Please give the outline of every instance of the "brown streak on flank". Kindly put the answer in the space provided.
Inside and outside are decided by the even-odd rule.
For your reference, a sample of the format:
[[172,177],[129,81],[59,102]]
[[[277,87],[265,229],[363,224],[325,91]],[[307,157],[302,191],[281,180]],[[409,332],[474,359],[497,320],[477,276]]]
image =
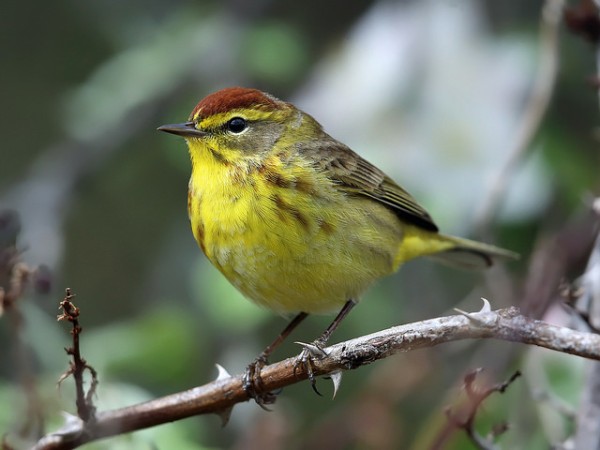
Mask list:
[[[264,168],[262,173],[265,180],[270,183],[278,187],[283,188],[289,188],[292,186],[292,182],[284,177],[283,175],[275,171]],[[261,169],[259,167],[259,172]],[[263,167],[265,166],[260,166]]]
[[[203,222],[199,220],[199,222],[195,229],[192,230],[195,238],[202,251],[206,254],[206,251],[204,243],[205,231]],[[187,197],[188,214],[191,219],[192,215],[192,209],[194,206],[197,210],[200,209],[201,203],[201,197],[193,193],[191,189],[188,189],[188,199]]]
[[198,114],[200,120],[213,115],[227,112],[238,109],[245,109],[256,108],[264,110],[274,110],[279,109],[285,104],[277,99],[258,90],[239,87],[229,87],[221,90],[207,96],[196,105],[190,116],[190,120],[195,119]]
[[328,222],[323,219],[319,219],[319,227],[323,232],[323,233],[327,235],[331,235],[335,232],[336,228],[334,225]]
[[296,183],[295,181],[295,186],[297,190],[303,193],[310,194],[315,194],[316,190],[314,185],[315,184],[310,181],[306,179],[301,178],[297,178]]
[[294,188],[303,193],[312,194],[316,194],[315,186],[313,182],[305,178],[298,178],[292,179],[286,178],[282,173],[277,171],[269,161],[266,161],[254,168],[262,177],[266,181],[275,186],[286,189],[289,188]]
[[231,173],[231,178],[233,182],[234,183],[239,184],[243,184],[250,178],[246,175],[246,171],[244,168],[237,166]]
[[188,188],[187,202],[187,206],[188,216],[192,217],[191,216],[192,196],[192,194],[191,189],[190,191]]
[[264,162],[257,166],[254,166],[254,170],[255,170],[260,174],[262,175],[267,170],[267,166]]
[[206,250],[204,242],[204,238],[205,234],[204,230],[204,226],[202,222],[200,222],[196,228],[196,231],[195,236],[198,243],[204,254],[206,254]]
[[274,195],[272,198],[275,204],[277,211],[285,211],[294,217],[294,218],[305,230],[309,230],[309,222],[306,216],[303,214],[296,208],[288,203],[284,200],[278,195]]
[[284,204],[283,200],[277,195],[272,195],[271,194],[270,199],[275,205],[275,211],[279,220],[284,223],[287,224],[287,218],[285,214],[284,213],[284,209],[282,205]]
[[309,223],[307,217],[303,214],[297,209],[296,208],[293,208],[289,209],[290,212],[294,217],[301,225],[305,230],[309,230]]

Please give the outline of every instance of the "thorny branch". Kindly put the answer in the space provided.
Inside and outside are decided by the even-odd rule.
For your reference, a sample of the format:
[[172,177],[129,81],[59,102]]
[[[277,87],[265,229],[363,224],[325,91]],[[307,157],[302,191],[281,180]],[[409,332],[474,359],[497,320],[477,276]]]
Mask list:
[[[72,326],[71,334],[73,338],[73,346],[65,349],[65,351],[74,358],[69,364],[69,368],[60,378],[58,382],[59,385],[68,377],[72,375],[75,381],[76,389],[76,405],[79,418],[86,422],[93,421],[96,409],[93,403],[93,399],[98,383],[98,379],[96,370],[86,362],[86,360],[81,356],[79,340],[79,336],[82,332],[82,328],[79,323],[79,318],[80,310],[71,301],[75,296],[68,287],[64,300],[60,302],[60,307],[64,312],[57,317],[58,321],[67,321],[71,322]],[[87,395],[84,390],[84,374],[86,370],[90,372],[92,379]]]
[[[343,371],[354,369],[400,352],[406,352],[464,339],[497,339],[534,345],[595,360],[600,360],[600,336],[553,325],[523,316],[516,307],[494,311],[488,311],[437,318],[395,327],[328,347],[324,349],[327,356],[314,362],[313,370],[316,375],[340,375]],[[211,413],[226,415],[235,404],[250,400],[242,385],[242,376],[229,376],[221,374],[217,380],[202,386],[129,407],[96,413],[94,421],[70,423],[64,428],[42,438],[36,445],[35,449],[69,449],[97,439],[146,428],[196,415]],[[265,391],[274,391],[306,379],[307,374],[303,366],[294,371],[297,356],[265,367],[262,372]]]

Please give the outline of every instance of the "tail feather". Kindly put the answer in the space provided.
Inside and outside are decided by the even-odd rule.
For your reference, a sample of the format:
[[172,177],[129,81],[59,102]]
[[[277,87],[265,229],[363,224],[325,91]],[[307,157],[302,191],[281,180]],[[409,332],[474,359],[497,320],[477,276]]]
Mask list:
[[430,255],[428,256],[437,261],[459,267],[469,269],[480,269],[492,266],[497,260],[506,259],[519,259],[519,254],[492,245],[457,237],[441,235],[439,236],[455,245],[444,251]]

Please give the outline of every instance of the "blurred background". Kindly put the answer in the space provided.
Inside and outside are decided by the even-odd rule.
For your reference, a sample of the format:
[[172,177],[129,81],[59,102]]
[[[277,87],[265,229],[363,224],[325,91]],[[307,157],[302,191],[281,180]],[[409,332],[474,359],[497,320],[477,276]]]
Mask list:
[[[0,431],[16,442],[31,426],[30,398],[35,397],[47,431],[62,425],[61,410],[75,413],[72,380],[65,380],[59,393],[55,383],[69,365],[63,347],[70,345],[69,326],[55,321],[65,288],[72,287],[82,314],[82,354],[98,372],[100,381],[96,401],[99,409],[117,408],[209,382],[217,376],[215,362],[238,374],[281,330],[287,321],[244,300],[206,260],[193,239],[187,219],[186,196],[190,166],[184,140],[155,131],[158,125],[184,121],[201,97],[229,85],[256,87],[293,102],[320,121],[328,132],[389,173],[424,205],[444,232],[484,239],[522,254],[522,260],[486,273],[469,273],[417,260],[373,287],[332,338],[336,342],[411,321],[451,314],[453,308],[479,310],[483,296],[497,308],[516,304],[532,315],[568,326],[570,317],[560,305],[559,282],[573,280],[584,271],[592,235],[589,202],[599,191],[598,100],[588,80],[595,72],[594,47],[558,24],[558,42],[553,46],[551,25],[540,23],[544,1],[450,0],[349,2],[307,0],[302,2],[147,0],[88,2],[66,0],[62,2],[6,2],[0,18],[3,100],[0,201],[2,231],[12,236],[20,226],[17,246],[28,266],[46,265],[42,289],[29,288],[17,305],[23,321],[6,314],[0,320],[0,406]],[[474,368],[483,367],[482,384],[503,381],[519,368],[525,375],[503,395],[491,397],[476,421],[482,435],[503,421],[511,427],[499,440],[504,448],[544,449],[565,439],[573,430],[573,419],[542,397],[576,409],[581,391],[584,362],[576,358],[502,342],[461,342],[397,356],[346,374],[335,401],[329,380],[318,381],[324,397],[314,396],[307,382],[285,388],[270,414],[250,403],[236,406],[225,429],[216,416],[194,418],[90,445],[86,448],[273,449],[327,448],[331,449],[472,448],[462,431],[450,427],[443,410],[460,404],[462,377]],[[328,324],[331,317],[310,317],[272,359],[288,358],[300,350],[293,340],[312,341]],[[537,109],[542,121],[526,130]],[[551,61],[554,47],[559,58],[556,69]]]

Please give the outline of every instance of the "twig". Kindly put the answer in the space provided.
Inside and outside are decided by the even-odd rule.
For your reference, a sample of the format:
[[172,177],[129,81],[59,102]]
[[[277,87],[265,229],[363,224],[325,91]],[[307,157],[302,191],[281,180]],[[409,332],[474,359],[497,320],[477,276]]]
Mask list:
[[[581,402],[577,416],[576,427],[573,444],[575,448],[582,450],[597,449],[600,444],[600,429],[597,424],[600,419],[600,363],[588,364],[585,384],[581,394]],[[579,4],[569,9],[565,14],[565,19],[571,30],[581,34],[596,46],[596,57],[597,71],[595,87],[600,100],[600,91],[598,82],[600,73],[600,0],[582,0]],[[598,328],[600,321],[600,235],[599,233],[587,266],[582,285],[583,290],[581,298],[577,303],[578,309],[583,305],[585,318],[594,329]],[[600,215],[598,208],[600,200],[596,199],[594,204],[596,213]]]
[[[25,319],[19,305],[29,284],[36,271],[20,260],[21,251],[17,248],[17,239],[21,229],[21,223],[20,218],[16,211],[3,209],[0,213],[0,317],[5,316],[11,327],[11,352],[14,359],[14,363],[26,402],[26,409],[25,420],[18,430],[19,437],[24,438],[37,439],[43,434],[44,424],[41,405],[31,365],[31,355],[23,340],[23,331]],[[5,435],[1,444],[3,448],[10,448],[7,435]]]
[[[535,345],[562,352],[600,361],[600,336],[553,325],[524,317],[515,307],[501,310],[437,318],[395,327],[355,339],[340,343],[324,349],[327,356],[314,362],[313,369],[315,375],[326,375],[337,371],[354,369],[400,352],[406,352],[459,340],[490,338]],[[222,378],[208,384],[147,402],[119,409],[97,413],[94,421],[69,427],[48,435],[37,442],[36,449],[70,449],[91,441],[153,426],[200,414],[219,413],[249,399],[242,386],[242,375]],[[307,374],[303,366],[294,370],[297,356],[265,367],[261,373],[265,391],[274,391],[306,379]]]
[[466,407],[466,411],[459,414],[453,412],[451,408],[446,409],[446,415],[448,419],[456,428],[463,429],[479,450],[495,450],[495,446],[492,440],[508,429],[508,424],[502,423],[494,426],[489,437],[485,438],[475,431],[475,419],[484,401],[495,392],[502,393],[522,374],[519,371],[515,372],[507,381],[489,387],[485,389],[477,389],[475,386],[475,380],[477,376],[483,369],[476,369],[464,376],[464,388],[469,402]]
[[576,419],[577,413],[573,406],[550,390],[548,388],[543,390],[535,390],[532,392],[532,396],[535,401],[541,404],[547,404],[552,409],[564,417],[573,421]]
[[[84,422],[93,421],[96,409],[93,403],[93,399],[98,383],[97,373],[93,367],[91,367],[81,355],[79,341],[79,336],[82,332],[82,328],[79,323],[79,318],[80,310],[71,301],[75,296],[68,287],[64,300],[60,302],[60,307],[64,312],[56,318],[59,322],[65,320],[72,323],[72,327],[71,334],[73,338],[73,346],[65,349],[66,353],[74,358],[70,363],[69,368],[60,378],[58,382],[59,385],[68,377],[72,375],[75,381],[76,389],[76,403],[78,415]],[[92,379],[87,395],[84,390],[84,382],[83,377],[86,370],[90,372]]]
[[573,218],[557,232],[539,238],[530,257],[530,262],[524,285],[524,290],[520,304],[524,314],[537,318],[543,317],[548,308],[558,300],[564,300],[564,281],[570,274],[569,270],[585,262],[594,243],[597,233],[599,223],[597,214],[589,210],[578,214]]
[[539,128],[540,123],[547,110],[555,84],[558,66],[558,37],[564,0],[545,0],[541,16],[541,25],[539,37],[540,47],[540,55],[537,73],[534,80],[530,96],[522,117],[519,121],[521,125],[517,132],[512,148],[507,150],[508,156],[504,164],[498,170],[494,176],[487,194],[475,216],[474,225],[477,235],[485,236],[499,206],[503,195],[516,169],[523,158]]
[[[558,302],[559,291],[564,294],[564,285],[560,283],[570,274],[569,269],[581,265],[588,256],[598,229],[598,216],[594,213],[586,210],[578,212],[560,229],[545,237],[538,239],[531,257],[523,291],[520,297],[512,297],[511,302],[517,302],[521,307],[522,314],[532,318],[543,318],[549,306]],[[489,358],[491,341],[478,346],[477,352],[473,356],[473,364],[479,364],[483,357],[486,361],[486,369],[491,373],[505,373],[510,367],[514,367],[519,350],[515,345],[501,348],[493,348],[493,358]],[[431,442],[442,443],[436,448],[445,448],[444,444],[453,434],[451,424],[447,423],[440,427]],[[590,331],[587,327],[583,331]]]
[[[600,419],[600,365],[596,362],[589,365],[587,369],[586,382],[582,391],[582,399],[577,418],[577,429],[575,435],[575,445],[578,450],[597,449],[600,444],[600,429],[597,424]],[[577,312],[583,306],[591,329],[598,329],[600,322],[600,232],[597,237],[584,274],[582,278],[582,293],[577,302]]]

